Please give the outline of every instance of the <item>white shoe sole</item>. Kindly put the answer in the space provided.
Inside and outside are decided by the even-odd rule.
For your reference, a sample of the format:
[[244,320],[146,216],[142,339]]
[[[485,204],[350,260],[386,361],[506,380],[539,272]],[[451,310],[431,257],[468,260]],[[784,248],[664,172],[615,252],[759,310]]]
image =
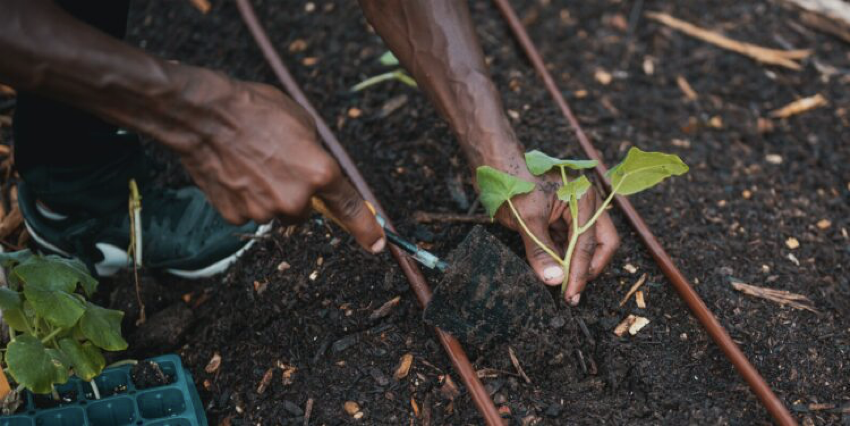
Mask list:
[[[131,264],[131,260],[127,255],[127,251],[108,243],[96,243],[95,246],[102,252],[103,260],[95,264],[95,270],[100,277],[109,277]],[[204,268],[196,270],[166,269],[166,272],[179,277],[189,279],[198,279],[210,277],[223,272],[231,265],[255,243],[255,239],[252,238],[240,249],[232,255]],[[25,220],[24,222],[27,230],[31,237],[41,246],[63,256],[71,258],[70,254],[42,238]],[[273,225],[269,224],[260,225],[253,237],[257,237],[267,234]]]

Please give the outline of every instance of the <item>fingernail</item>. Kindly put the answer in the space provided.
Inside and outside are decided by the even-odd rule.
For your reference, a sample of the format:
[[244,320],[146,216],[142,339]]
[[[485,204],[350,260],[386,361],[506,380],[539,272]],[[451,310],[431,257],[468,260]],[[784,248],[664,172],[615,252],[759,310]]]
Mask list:
[[563,279],[563,271],[561,267],[555,266],[551,266],[544,269],[543,274],[544,280],[548,282],[559,280]]
[[386,242],[385,238],[380,238],[379,240],[372,245],[371,249],[372,253],[377,253],[381,252],[384,248],[386,244]]
[[572,306],[576,306],[579,304],[581,296],[580,294],[576,294],[570,298],[568,303]]

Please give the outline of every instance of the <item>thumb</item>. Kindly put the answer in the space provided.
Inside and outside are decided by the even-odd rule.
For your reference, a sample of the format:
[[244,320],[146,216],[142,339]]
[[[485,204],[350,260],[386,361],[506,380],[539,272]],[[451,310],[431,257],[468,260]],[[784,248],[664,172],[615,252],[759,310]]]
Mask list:
[[[530,236],[521,228],[520,233],[525,246],[526,254],[529,264],[541,280],[548,285],[558,285],[562,283],[563,279],[563,269],[559,262],[557,261]],[[529,231],[538,238],[536,239],[554,253],[559,253],[549,234],[548,226],[543,220],[530,222],[527,224]]]
[[316,195],[312,200],[313,207],[320,212],[334,221],[352,235],[363,248],[372,253],[378,253],[384,249],[386,241],[382,227],[378,223],[376,218],[367,207],[360,195],[343,176]]

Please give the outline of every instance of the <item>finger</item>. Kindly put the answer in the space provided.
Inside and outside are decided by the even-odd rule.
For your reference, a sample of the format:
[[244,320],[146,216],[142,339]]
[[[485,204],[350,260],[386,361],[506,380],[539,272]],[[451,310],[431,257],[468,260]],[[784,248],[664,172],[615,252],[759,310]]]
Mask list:
[[317,194],[334,217],[357,241],[362,247],[373,253],[378,253],[384,249],[386,242],[383,230],[372,213],[366,206],[364,201],[359,194],[341,174],[333,182]]
[[[576,306],[580,299],[580,293],[584,290],[589,276],[588,272],[592,258],[596,249],[596,228],[592,227],[578,237],[576,246],[572,255],[570,266],[570,273],[567,288],[564,294],[565,300],[571,305]],[[578,220],[579,226],[584,225],[592,216],[595,213],[596,201],[595,191],[589,191],[579,202],[579,207]]]
[[[521,229],[520,233],[525,246],[526,255],[530,265],[541,280],[548,285],[557,285],[562,283],[563,279],[563,269],[559,262],[558,262],[534,241],[534,240]],[[527,224],[529,229],[546,247],[555,252],[555,246],[551,239],[547,225],[543,219],[531,221]]]
[[620,238],[610,217],[606,211],[599,218],[595,226],[597,247],[590,264],[589,279],[595,279],[604,269],[609,264],[620,245]]

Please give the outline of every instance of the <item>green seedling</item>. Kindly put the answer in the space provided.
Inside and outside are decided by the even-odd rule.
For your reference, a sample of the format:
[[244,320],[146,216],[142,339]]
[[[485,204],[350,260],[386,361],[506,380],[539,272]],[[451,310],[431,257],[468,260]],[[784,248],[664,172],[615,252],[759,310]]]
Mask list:
[[555,168],[559,169],[562,184],[557,191],[558,198],[568,204],[571,216],[572,230],[566,252],[563,258],[544,244],[530,231],[511,200],[515,196],[531,192],[535,189],[535,184],[521,179],[488,166],[482,166],[477,169],[477,181],[479,186],[481,202],[492,219],[501,206],[506,203],[522,229],[537,245],[562,266],[564,273],[564,278],[561,290],[562,294],[566,291],[570,270],[570,264],[579,236],[591,228],[606,209],[616,195],[630,195],[650,188],[671,176],[685,174],[689,167],[676,155],[654,152],[646,152],[633,147],[622,162],[608,171],[606,175],[611,184],[611,192],[599,208],[585,224],[579,224],[578,215],[578,203],[591,187],[591,183],[584,174],[570,180],[566,170],[579,171],[596,167],[596,160],[566,160],[551,157],[539,151],[531,151],[525,154],[527,168],[534,176],[540,176]]
[[[351,92],[357,92],[361,91],[385,81],[396,80],[413,88],[417,88],[418,86],[415,80],[402,69],[399,68],[392,71],[374,76],[366,79],[351,88]],[[392,52],[388,51],[379,57],[379,62],[384,66],[398,66],[399,62]]]
[[0,306],[3,318],[10,329],[10,341],[5,349],[2,365],[18,385],[18,391],[25,388],[36,394],[52,393],[57,397],[54,385],[66,383],[71,374],[90,383],[97,399],[100,394],[93,379],[107,366],[102,351],[117,351],[127,349],[127,343],[120,334],[123,312],[99,307],[86,299],[92,297],[98,284],[81,262],[54,256],[39,256],[28,251],[0,254],[0,262],[7,271],[9,287],[0,288]]

